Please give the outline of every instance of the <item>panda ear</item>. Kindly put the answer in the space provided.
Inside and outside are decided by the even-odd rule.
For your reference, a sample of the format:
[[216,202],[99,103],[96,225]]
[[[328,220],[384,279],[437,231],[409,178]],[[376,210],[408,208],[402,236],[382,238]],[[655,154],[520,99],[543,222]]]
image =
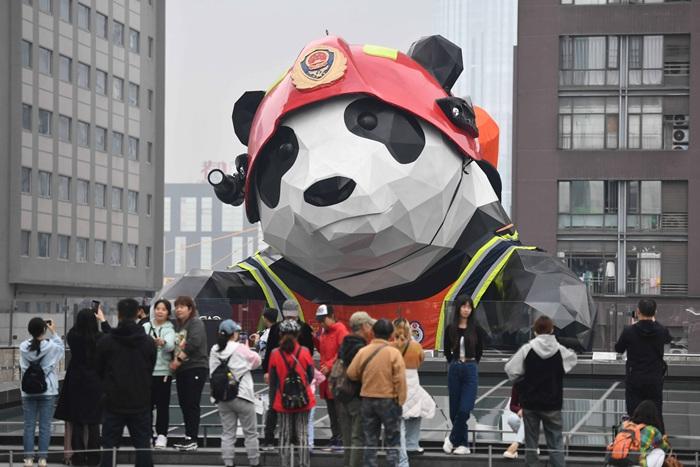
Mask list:
[[253,119],[258,108],[265,95],[265,91],[247,91],[238,99],[234,105],[232,115],[232,121],[235,133],[241,143],[247,146]]
[[408,54],[411,58],[417,62],[433,75],[443,88],[449,94],[451,89],[463,70],[463,65],[461,48],[440,35],[424,37],[413,43],[409,49]]
[[500,176],[496,168],[494,167],[488,162],[484,160],[478,160],[477,163],[479,167],[483,170],[487,177],[500,202],[502,198],[502,184]]

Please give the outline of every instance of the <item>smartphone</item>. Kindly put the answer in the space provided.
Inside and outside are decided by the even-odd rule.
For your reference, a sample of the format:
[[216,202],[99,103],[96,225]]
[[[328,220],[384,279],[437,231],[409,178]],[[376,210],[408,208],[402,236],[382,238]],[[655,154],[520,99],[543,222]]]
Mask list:
[[239,342],[241,343],[245,343],[248,339],[248,334],[244,332],[241,332],[239,336]]
[[92,309],[96,314],[99,309],[100,303],[100,301],[94,300],[92,300],[92,301]]
[[52,326],[53,322],[53,321],[49,319],[50,320],[45,320],[45,322],[48,326]]

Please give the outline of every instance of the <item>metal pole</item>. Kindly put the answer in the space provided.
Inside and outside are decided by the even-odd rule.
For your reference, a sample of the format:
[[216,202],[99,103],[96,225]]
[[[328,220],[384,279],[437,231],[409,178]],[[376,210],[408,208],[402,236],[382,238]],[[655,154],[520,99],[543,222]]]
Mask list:
[[295,456],[294,455],[295,445],[290,442],[290,458],[291,456],[290,463],[290,467],[294,467],[294,460]]
[[112,450],[112,467],[116,467],[117,463],[117,457],[116,459],[117,451],[116,447],[113,447]]
[[[9,451],[9,463],[8,461],[9,467],[13,467],[13,451]],[[697,463],[697,452],[696,454],[696,465]]]
[[204,438],[203,443],[203,447],[207,447],[207,440],[208,430],[206,425],[204,425],[203,428],[203,432]]
[[[695,467],[700,467],[700,463],[699,452],[696,451],[695,454]],[[11,464],[10,467],[12,467]]]
[[490,443],[488,446],[488,467],[492,467],[492,446]]

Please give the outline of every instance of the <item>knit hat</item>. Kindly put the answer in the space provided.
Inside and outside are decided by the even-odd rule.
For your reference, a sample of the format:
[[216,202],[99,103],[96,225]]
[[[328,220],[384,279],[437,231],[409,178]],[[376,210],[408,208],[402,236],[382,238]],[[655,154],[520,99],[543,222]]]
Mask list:
[[279,328],[279,335],[286,334],[299,333],[301,329],[299,323],[295,320],[285,320],[280,323]]
[[242,330],[241,326],[236,322],[230,319],[226,319],[220,323],[219,328],[219,333],[222,334],[231,335]]
[[291,300],[286,300],[283,304],[282,310],[282,314],[284,318],[293,317],[297,318],[299,315],[299,305],[295,301]]

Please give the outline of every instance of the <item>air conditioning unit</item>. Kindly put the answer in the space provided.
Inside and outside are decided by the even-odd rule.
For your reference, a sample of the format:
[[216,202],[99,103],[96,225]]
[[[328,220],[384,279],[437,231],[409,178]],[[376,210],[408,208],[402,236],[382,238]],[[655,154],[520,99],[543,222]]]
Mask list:
[[676,128],[685,129],[689,128],[688,121],[688,116],[683,114],[677,114],[672,116],[673,127],[674,129]]
[[686,129],[680,128],[674,128],[672,132],[672,142],[674,145],[679,144],[683,144],[687,145],[689,142],[689,129],[685,128]]

